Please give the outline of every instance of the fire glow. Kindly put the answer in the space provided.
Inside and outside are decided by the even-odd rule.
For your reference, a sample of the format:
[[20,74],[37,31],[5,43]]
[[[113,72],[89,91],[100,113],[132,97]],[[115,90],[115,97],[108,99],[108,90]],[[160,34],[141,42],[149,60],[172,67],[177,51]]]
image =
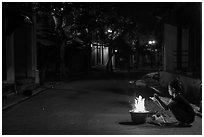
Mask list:
[[147,113],[148,112],[145,108],[145,98],[142,98],[142,96],[138,96],[140,97],[137,97],[133,100],[136,102],[132,105],[133,107],[132,111],[131,109],[130,112],[139,113]]

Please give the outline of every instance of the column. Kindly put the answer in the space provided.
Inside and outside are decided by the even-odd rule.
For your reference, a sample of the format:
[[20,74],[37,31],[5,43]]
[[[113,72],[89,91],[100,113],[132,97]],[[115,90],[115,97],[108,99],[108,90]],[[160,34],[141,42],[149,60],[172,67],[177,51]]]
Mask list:
[[6,48],[6,62],[7,72],[6,81],[11,84],[15,83],[15,69],[14,54],[14,34],[12,33],[11,35],[7,36],[6,37],[6,42],[5,40]]
[[36,16],[33,16],[33,25],[31,35],[31,45],[32,61],[32,76],[35,77],[35,83],[38,84],[40,83],[39,76],[39,72],[37,68],[37,43],[36,34],[37,36],[36,31],[36,27],[37,23],[36,20]]

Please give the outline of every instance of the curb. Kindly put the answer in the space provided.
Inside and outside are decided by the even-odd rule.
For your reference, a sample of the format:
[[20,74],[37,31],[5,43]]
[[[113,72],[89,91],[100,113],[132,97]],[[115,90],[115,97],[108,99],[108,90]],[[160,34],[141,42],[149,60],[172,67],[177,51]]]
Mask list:
[[51,89],[49,88],[40,88],[38,89],[33,91],[33,94],[30,96],[25,97],[21,98],[20,99],[9,104],[2,107],[2,111],[4,111],[8,109],[9,108],[13,107],[13,106],[18,104],[24,101],[29,99],[34,96],[46,90]]

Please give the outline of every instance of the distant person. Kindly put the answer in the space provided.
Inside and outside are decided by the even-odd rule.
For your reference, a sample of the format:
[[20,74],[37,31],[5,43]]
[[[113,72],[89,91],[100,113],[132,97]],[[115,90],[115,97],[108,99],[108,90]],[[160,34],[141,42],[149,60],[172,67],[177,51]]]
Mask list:
[[154,94],[154,97],[165,110],[170,110],[173,114],[177,120],[178,122],[178,126],[192,126],[190,125],[195,119],[195,113],[192,107],[188,101],[184,97],[182,94],[183,94],[183,87],[181,83],[177,80],[172,80],[168,85],[168,91],[171,97],[168,104],[162,101],[158,95],[159,94]]

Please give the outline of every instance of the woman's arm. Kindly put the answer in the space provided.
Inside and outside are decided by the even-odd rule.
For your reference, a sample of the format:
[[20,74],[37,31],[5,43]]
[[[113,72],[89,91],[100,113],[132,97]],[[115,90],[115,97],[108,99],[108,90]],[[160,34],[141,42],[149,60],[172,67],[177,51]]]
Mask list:
[[156,93],[155,95],[154,93],[154,96],[158,102],[160,106],[166,110],[170,109],[169,108],[168,105],[163,102]]

